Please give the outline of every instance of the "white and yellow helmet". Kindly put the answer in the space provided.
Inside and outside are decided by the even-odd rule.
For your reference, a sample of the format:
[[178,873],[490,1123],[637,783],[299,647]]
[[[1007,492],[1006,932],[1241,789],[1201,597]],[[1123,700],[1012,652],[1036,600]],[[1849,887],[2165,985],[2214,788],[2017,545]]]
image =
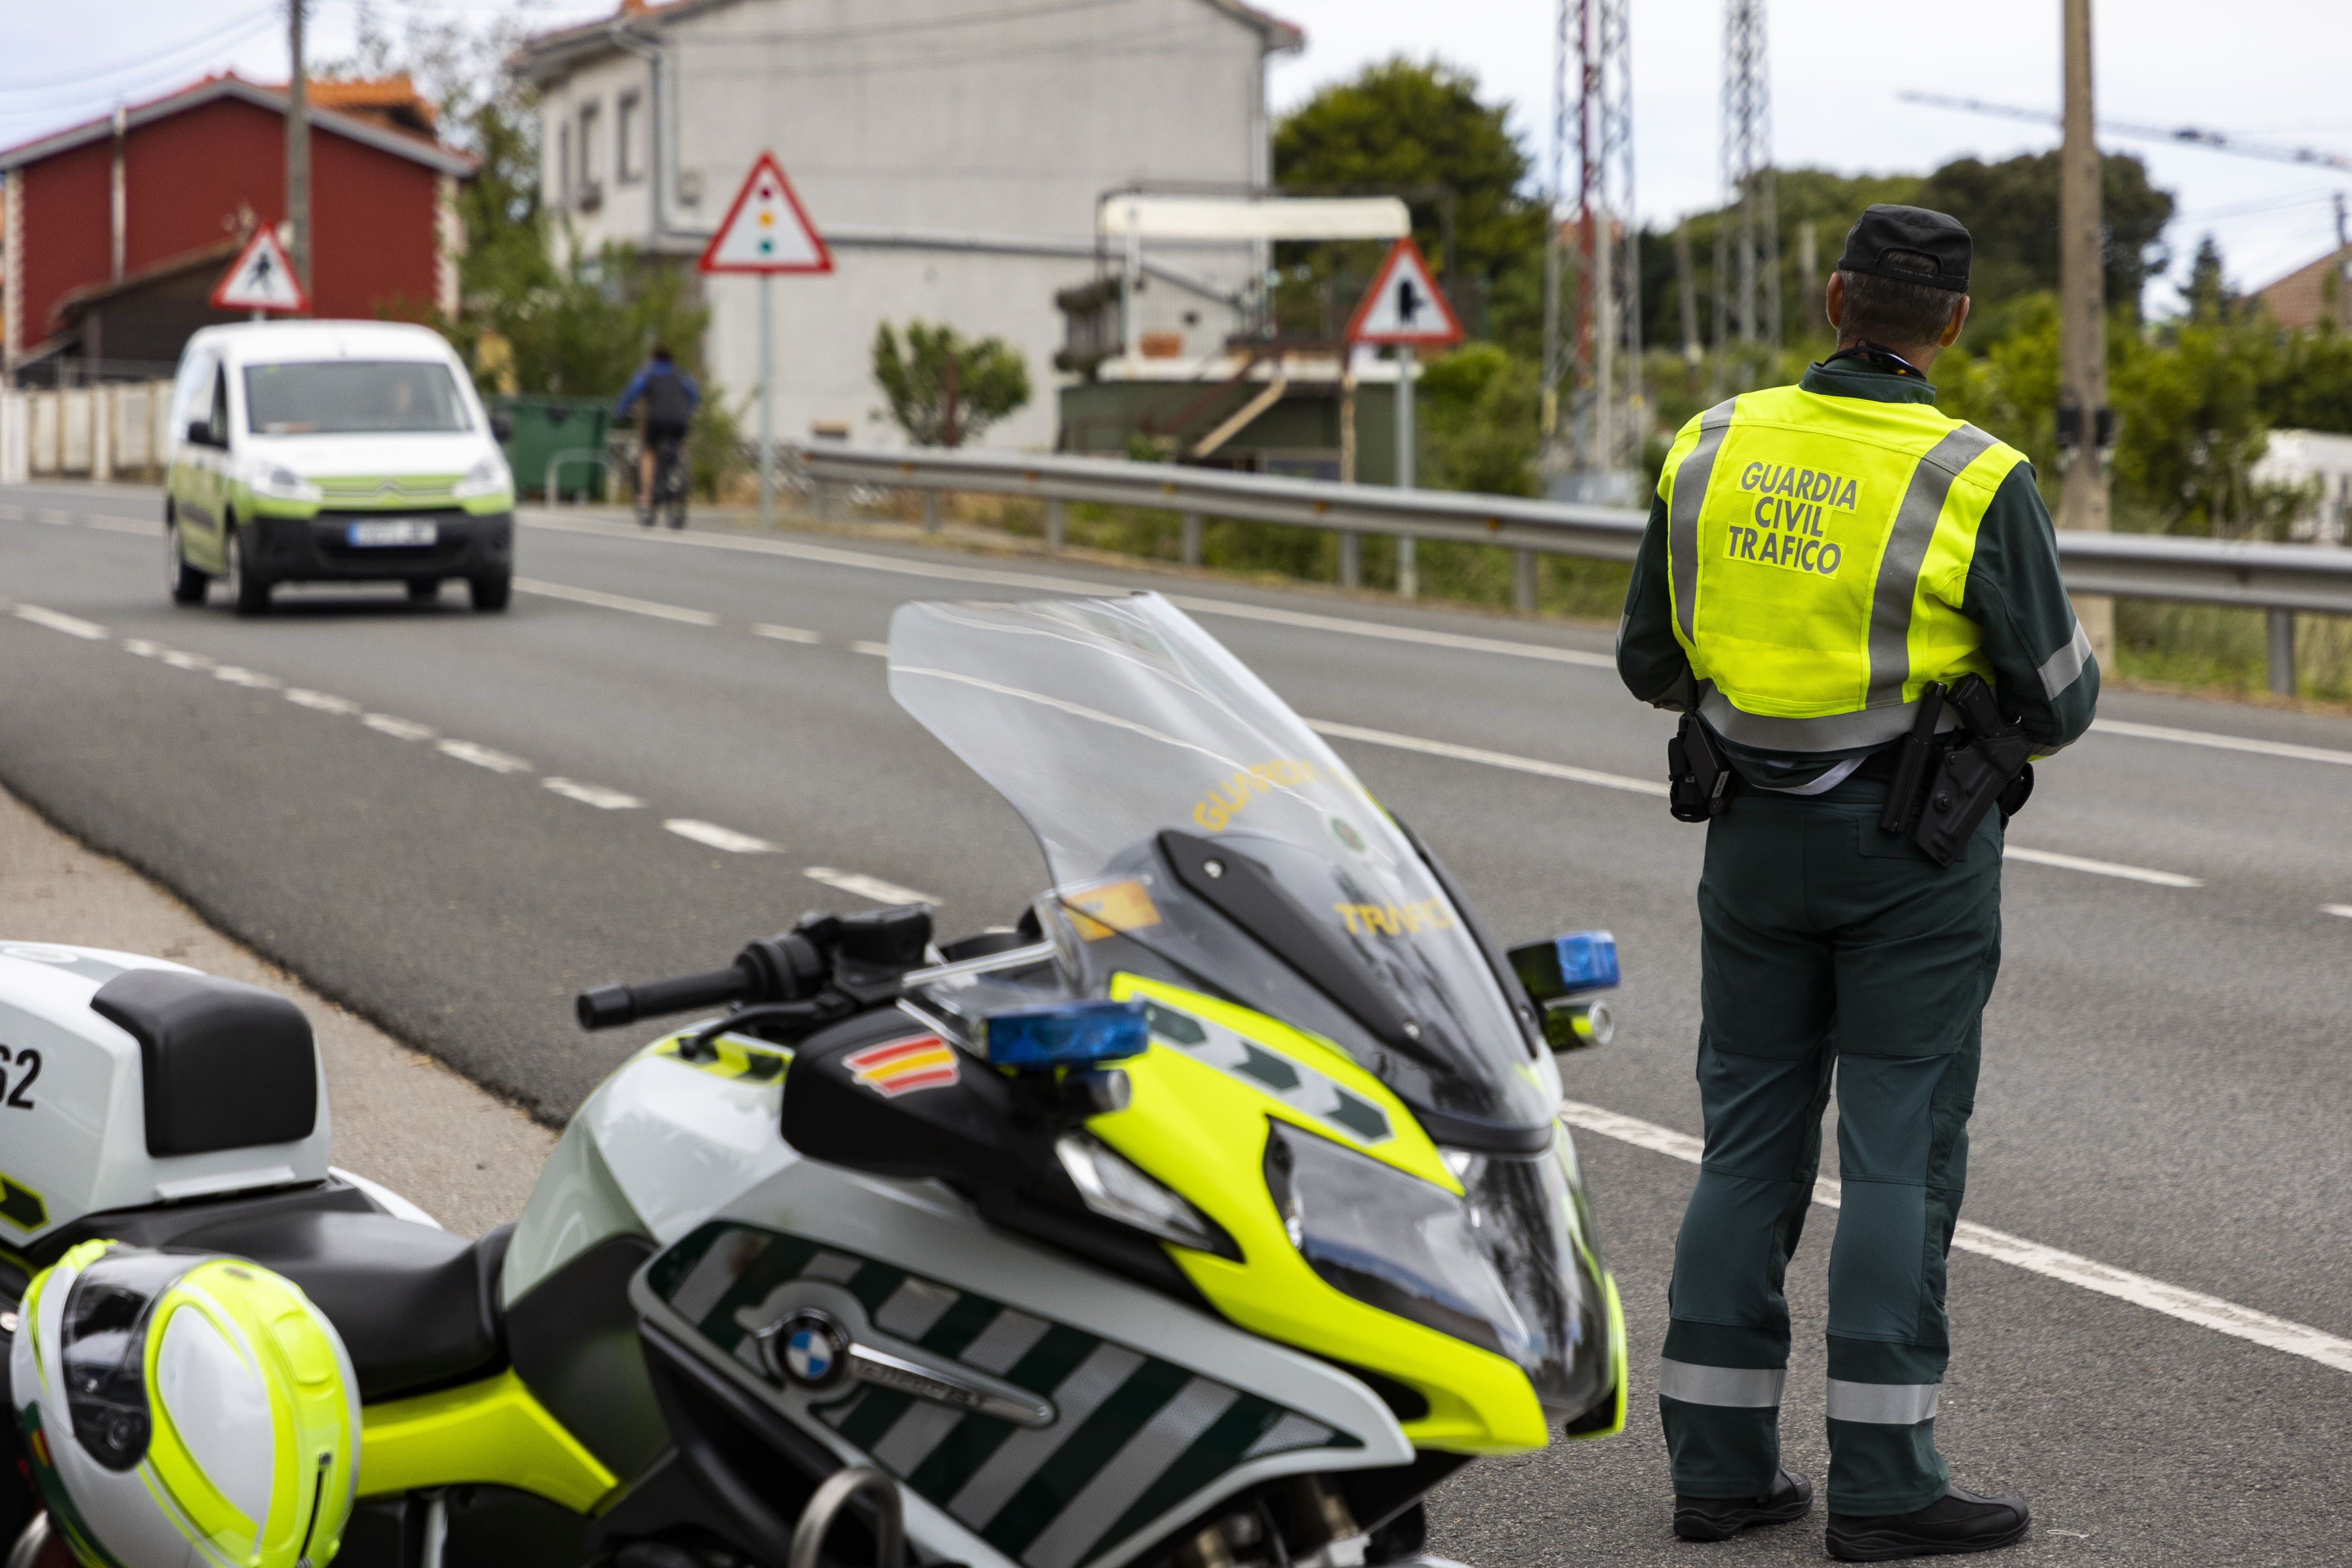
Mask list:
[[32,1281],[22,1304],[10,1364],[13,1400],[54,1526],[88,1568],[322,1568],[335,1553],[351,1510],[361,1428],[357,1383],[344,1345],[328,1320],[290,1280],[255,1265],[218,1256],[164,1252],[102,1241],[79,1245]]

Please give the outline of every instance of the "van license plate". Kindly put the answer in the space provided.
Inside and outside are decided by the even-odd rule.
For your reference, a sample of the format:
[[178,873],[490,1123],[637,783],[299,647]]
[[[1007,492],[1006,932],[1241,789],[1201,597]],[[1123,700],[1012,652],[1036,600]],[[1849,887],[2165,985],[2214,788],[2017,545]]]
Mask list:
[[354,521],[347,525],[347,542],[353,547],[407,547],[434,545],[437,539],[437,527],[435,521],[409,519]]

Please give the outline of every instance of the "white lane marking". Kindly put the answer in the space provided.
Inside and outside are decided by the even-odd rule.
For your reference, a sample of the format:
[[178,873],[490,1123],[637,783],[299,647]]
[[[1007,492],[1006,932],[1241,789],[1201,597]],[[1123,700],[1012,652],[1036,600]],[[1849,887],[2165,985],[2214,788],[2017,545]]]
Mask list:
[[1501,752],[1327,721],[1307,720],[1309,728],[1328,737],[1364,742],[1602,787],[1661,797],[1670,793],[1665,783],[1628,777]]
[[29,604],[17,604],[13,611],[16,616],[30,623],[87,640],[105,640],[111,635],[106,626],[78,617]]
[[93,530],[127,533],[151,537],[160,537],[162,531],[160,525],[130,520],[98,516],[87,516],[84,526]]
[[75,521],[72,514],[61,510],[41,510],[35,514],[36,521],[43,524],[58,527],[72,527]]
[[[929,579],[983,584],[1061,595],[1124,595],[1133,588],[1071,577],[941,564],[782,540],[727,538],[707,534],[644,535],[612,525],[541,516],[524,518],[527,526],[615,538],[649,539],[652,542],[775,555],[847,567]],[[1186,595],[1169,597],[1187,611],[1272,622],[1338,633],[1539,660],[1614,669],[1613,657],[1586,651],[1429,630],[1345,617],[1322,616]]]
[[160,654],[161,660],[172,668],[196,672],[207,672],[216,668],[216,661],[206,656],[184,650],[165,648]]
[[2352,920],[2352,904],[2328,904],[2321,906],[2321,911],[2326,914]]
[[770,624],[761,624],[751,626],[752,635],[773,639],[801,644],[816,644],[822,640],[822,634],[813,630]]
[[2004,847],[2004,858],[2137,881],[2163,887],[2192,889],[2204,886],[2201,879],[2175,873],[2011,845]]
[[668,831],[711,847],[732,853],[756,853],[773,852],[778,847],[768,841],[705,821],[680,818],[665,820],[664,826]]
[[166,651],[163,646],[143,638],[125,638],[121,644],[123,650],[136,657],[148,658],[157,658]]
[[472,742],[452,739],[438,741],[436,748],[442,754],[500,773],[531,772],[531,764],[527,761]]
[[1261,606],[1246,603],[1171,595],[1170,601],[1185,610],[1342,634],[1615,670],[1614,656],[1587,651]]
[[282,689],[284,683],[278,678],[236,666],[218,666],[213,672],[216,679],[254,689],[274,690]]
[[564,797],[606,810],[635,809],[646,804],[642,800],[620,791],[595,784],[551,775],[541,780],[543,787]]
[[[1952,1246],[2230,1335],[2352,1373],[2352,1342],[2305,1325],[1963,1220],[1956,1226]],[[1584,1103],[1566,1100],[1559,1114],[1571,1125],[1696,1164],[1703,1154],[1702,1140]],[[1841,1206],[1841,1184],[1822,1179],[1815,1184],[1814,1201],[1832,1207]]]
[[361,705],[341,697],[300,688],[289,688],[283,693],[287,700],[299,705],[321,712],[341,716],[355,715],[362,711]]
[[696,626],[716,626],[719,617],[712,613],[585,588],[516,577],[511,585],[520,592]]
[[854,640],[849,645],[852,651],[858,654],[887,658],[889,652],[888,643],[867,640]]
[[879,903],[897,905],[938,905],[943,901],[934,896],[916,891],[872,876],[824,867],[804,868],[803,875],[811,879]]
[[397,739],[412,741],[432,739],[436,732],[430,727],[394,716],[379,713],[368,713],[362,721],[367,727]]
[[2094,722],[2091,732],[2159,741],[2272,756],[2352,766],[2352,752],[2113,720],[2101,719]]

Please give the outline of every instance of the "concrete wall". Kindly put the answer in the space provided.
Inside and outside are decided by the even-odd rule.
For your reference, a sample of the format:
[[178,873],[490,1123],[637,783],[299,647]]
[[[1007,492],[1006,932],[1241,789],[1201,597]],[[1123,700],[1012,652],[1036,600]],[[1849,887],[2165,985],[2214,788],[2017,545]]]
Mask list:
[[0,485],[21,484],[34,478],[75,476],[101,480],[125,476],[155,477],[169,451],[172,382],[158,381],[44,391],[0,390]]
[[[877,321],[946,321],[967,333],[1004,335],[1025,354],[1034,387],[1031,406],[985,437],[992,446],[1050,447],[1062,324],[1052,293],[1095,276],[1093,216],[1102,192],[1137,180],[1246,183],[1265,176],[1264,34],[1212,0],[1146,0],[966,24],[968,0],[736,0],[661,23],[669,74],[670,226],[706,233],[719,223],[758,153],[772,149],[835,253],[831,279],[779,278],[774,286],[779,437],[803,439],[814,426],[845,424],[866,439],[893,436],[867,417],[881,401],[870,380],[870,346]],[[592,247],[606,239],[650,243],[652,179],[621,177],[616,131],[621,96],[636,93],[640,167],[652,95],[647,62],[608,51],[554,76],[543,89],[544,188],[558,205],[566,187],[559,158],[571,153],[569,230]],[[1213,296],[1238,293],[1254,274],[1249,247],[1153,247],[1151,261],[1209,284],[1207,295],[1156,277],[1139,302],[1146,330],[1183,332],[1187,354],[1208,351],[1235,325],[1235,312]],[[713,278],[707,290],[716,314],[707,354],[716,380],[734,397],[758,384],[756,283]],[[583,160],[600,187],[596,210],[582,210]],[[654,247],[698,253],[693,240],[676,237]],[[583,147],[583,111],[593,107],[593,134]]]

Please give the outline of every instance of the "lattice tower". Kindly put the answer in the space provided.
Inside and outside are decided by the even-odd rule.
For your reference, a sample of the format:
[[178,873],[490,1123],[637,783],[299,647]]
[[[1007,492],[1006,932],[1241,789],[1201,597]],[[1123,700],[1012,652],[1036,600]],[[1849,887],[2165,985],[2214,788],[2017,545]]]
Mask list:
[[[1547,392],[1565,392],[1567,427],[1548,413],[1547,432],[1555,437],[1554,460],[1588,473],[1630,469],[1638,461],[1645,420],[1641,372],[1638,230],[1635,216],[1628,0],[1561,0],[1556,12],[1554,126],[1551,153],[1552,223],[1548,246],[1546,350]],[[1573,283],[1573,311],[1561,309],[1564,287]]]
[[1727,205],[1736,209],[1717,245],[1717,346],[1730,329],[1743,343],[1767,342],[1776,352],[1783,342],[1776,190],[1772,163],[1765,0],[1725,0],[1721,163]]

